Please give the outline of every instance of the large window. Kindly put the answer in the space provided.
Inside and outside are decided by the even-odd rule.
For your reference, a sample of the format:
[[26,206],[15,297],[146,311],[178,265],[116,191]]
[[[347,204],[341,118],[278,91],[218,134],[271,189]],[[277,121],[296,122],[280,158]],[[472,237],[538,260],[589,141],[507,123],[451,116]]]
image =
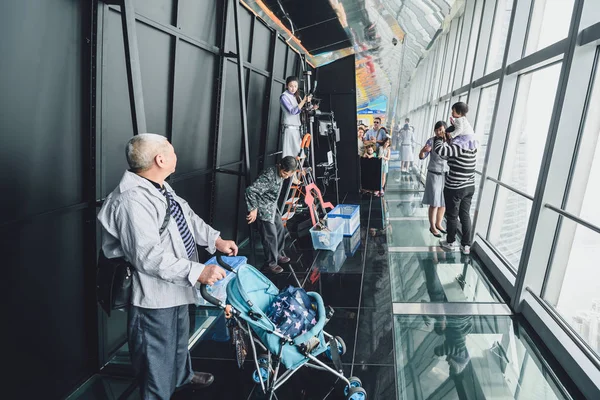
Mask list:
[[500,252],[505,259],[509,262],[511,267],[516,270],[519,264],[531,211],[532,201],[512,191],[501,186],[497,186],[497,192],[490,231],[488,239]]
[[491,126],[495,104],[498,86],[498,84],[493,85],[482,89],[477,110],[474,127],[476,134],[480,141],[480,147],[478,153],[477,165],[476,169],[481,172],[483,169],[489,136],[491,130]]
[[525,48],[524,55],[528,55],[559,41],[567,37],[573,8],[574,0],[534,0],[534,6],[528,31],[528,35]]
[[[550,278],[550,287],[544,295],[546,300],[555,306],[557,310],[596,354],[600,355],[600,271],[598,267],[598,262],[594,259],[600,247],[600,234],[593,231],[567,218],[561,217],[561,226],[557,242],[568,244],[570,248],[564,258],[560,256],[555,257],[552,267]],[[553,290],[552,283],[559,283],[557,290]]]
[[555,64],[528,74],[520,75],[509,135],[504,157],[501,179],[504,183],[532,195],[534,194],[549,127],[560,72],[561,64]]
[[512,9],[513,1],[511,0],[498,0],[496,6],[493,29],[488,52],[488,56],[485,70],[485,74],[495,71],[501,67],[507,40],[508,31]]
[[[550,273],[544,298],[555,307],[564,318],[590,346],[596,353],[600,354],[600,271],[597,262],[593,259],[600,248],[600,234],[568,218],[561,217],[559,234],[556,241],[556,252],[551,265]],[[570,187],[566,209],[570,213],[595,226],[600,226],[600,209],[597,203],[600,198],[600,142],[600,69],[597,69],[596,75],[577,156]]]
[[464,72],[462,82],[463,86],[469,83],[471,79],[473,66],[475,57],[476,49],[481,21],[483,6],[484,1],[477,1],[475,7],[474,14],[470,31],[470,36],[468,40],[468,46]]

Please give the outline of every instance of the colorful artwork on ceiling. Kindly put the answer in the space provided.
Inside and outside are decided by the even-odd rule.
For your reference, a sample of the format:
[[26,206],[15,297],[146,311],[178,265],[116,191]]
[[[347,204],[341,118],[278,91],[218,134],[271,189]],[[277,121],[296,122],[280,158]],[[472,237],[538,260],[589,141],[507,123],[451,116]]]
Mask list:
[[[413,0],[409,1],[391,0],[328,0],[353,46],[335,51],[314,54],[308,52],[282,21],[278,19],[262,0],[241,0],[242,4],[266,21],[287,39],[288,44],[301,54],[305,54],[308,62],[314,67],[319,67],[351,55],[355,55],[356,83],[357,102],[359,109],[386,114],[389,124],[393,123],[398,104],[403,101],[402,96],[403,89],[408,85],[414,72],[439,30],[448,29],[447,22],[464,9],[464,0]],[[363,113],[359,115],[375,115]]]

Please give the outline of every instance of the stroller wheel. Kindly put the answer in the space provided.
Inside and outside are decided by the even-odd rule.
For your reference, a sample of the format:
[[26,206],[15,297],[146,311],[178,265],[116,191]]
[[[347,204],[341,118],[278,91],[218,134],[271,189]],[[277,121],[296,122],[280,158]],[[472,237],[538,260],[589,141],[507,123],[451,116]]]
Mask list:
[[[338,351],[340,355],[340,356],[345,354],[346,352],[346,347],[345,343],[341,337],[337,336],[335,336],[338,346]],[[331,352],[330,345],[328,344],[326,352],[327,357],[331,360],[332,358]]]
[[348,400],[366,400],[367,398],[367,394],[365,390],[361,387],[354,387],[350,388],[349,392],[346,398]]
[[259,354],[257,357],[259,365],[262,366],[267,367],[268,365],[268,355],[266,354]]
[[[348,397],[350,393],[353,388],[362,388],[362,381],[357,377],[352,376],[348,379],[350,383],[350,387],[346,386],[344,390],[344,394]],[[358,400],[361,397],[357,397]]]
[[[253,381],[258,384],[260,384],[261,380],[261,376],[262,377],[262,381],[266,383],[268,376],[268,369],[264,367],[260,367],[259,370],[255,370],[252,375]],[[260,374],[259,376],[259,372],[260,370]]]

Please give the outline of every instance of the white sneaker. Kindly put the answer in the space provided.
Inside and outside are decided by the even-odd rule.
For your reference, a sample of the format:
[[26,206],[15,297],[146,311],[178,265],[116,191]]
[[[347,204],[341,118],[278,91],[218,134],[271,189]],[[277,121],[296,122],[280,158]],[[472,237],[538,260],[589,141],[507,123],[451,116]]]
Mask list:
[[469,255],[470,253],[470,246],[468,245],[462,246],[461,244],[460,248],[461,252],[466,255]]
[[444,250],[451,251],[458,251],[459,249],[459,247],[457,243],[455,242],[449,243],[445,240],[440,240],[440,245]]

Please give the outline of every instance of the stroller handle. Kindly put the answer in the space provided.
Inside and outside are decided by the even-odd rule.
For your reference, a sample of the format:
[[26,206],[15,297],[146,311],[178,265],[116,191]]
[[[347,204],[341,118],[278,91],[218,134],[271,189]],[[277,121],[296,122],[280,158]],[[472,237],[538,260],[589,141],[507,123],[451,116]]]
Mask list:
[[200,287],[200,292],[202,296],[206,301],[215,306],[220,308],[224,308],[223,303],[218,299],[214,297],[208,293],[207,286],[206,284],[202,284]]
[[220,266],[226,270],[230,272],[235,273],[235,270],[227,263],[222,259],[222,255],[217,255],[216,258],[219,265]]
[[[202,296],[205,300],[211,304],[224,309],[224,304],[218,299],[214,297],[208,292],[206,283],[200,286],[200,292]],[[216,255],[217,262],[221,267],[230,272],[235,273],[237,272],[227,263],[222,259],[222,255]]]

